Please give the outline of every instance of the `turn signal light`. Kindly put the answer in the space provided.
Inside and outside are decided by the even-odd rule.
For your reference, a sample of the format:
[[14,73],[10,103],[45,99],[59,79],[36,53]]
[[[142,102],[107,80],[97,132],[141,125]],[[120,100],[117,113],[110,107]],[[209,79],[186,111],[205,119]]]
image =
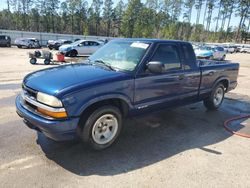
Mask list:
[[55,118],[66,118],[67,116],[67,115],[66,111],[60,112],[52,112],[38,107],[37,110],[39,112],[42,114]]

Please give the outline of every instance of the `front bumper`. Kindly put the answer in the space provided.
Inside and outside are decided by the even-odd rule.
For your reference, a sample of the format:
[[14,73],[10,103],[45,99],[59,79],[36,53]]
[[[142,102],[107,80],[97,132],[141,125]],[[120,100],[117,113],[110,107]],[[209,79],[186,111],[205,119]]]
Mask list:
[[36,114],[25,108],[23,104],[22,99],[20,95],[18,95],[15,102],[16,106],[16,111],[19,116],[23,118],[25,123],[28,127],[44,133],[45,136],[57,141],[59,141],[72,140],[77,138],[77,132],[76,134],[77,127],[79,120],[79,118],[71,118],[60,120],[54,120],[47,119]]

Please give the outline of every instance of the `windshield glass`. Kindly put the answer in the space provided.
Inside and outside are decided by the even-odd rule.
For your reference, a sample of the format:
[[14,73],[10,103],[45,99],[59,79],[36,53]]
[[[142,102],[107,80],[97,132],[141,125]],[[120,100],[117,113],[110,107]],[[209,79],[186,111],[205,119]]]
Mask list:
[[80,40],[76,41],[70,44],[73,45],[77,45],[81,43],[81,42],[85,42],[83,40]]
[[137,42],[129,41],[111,41],[105,45],[96,52],[91,56],[90,55],[89,59],[91,62],[100,61],[100,60],[108,64],[115,69],[119,69],[127,71],[133,71],[144,55],[150,44],[148,43]]

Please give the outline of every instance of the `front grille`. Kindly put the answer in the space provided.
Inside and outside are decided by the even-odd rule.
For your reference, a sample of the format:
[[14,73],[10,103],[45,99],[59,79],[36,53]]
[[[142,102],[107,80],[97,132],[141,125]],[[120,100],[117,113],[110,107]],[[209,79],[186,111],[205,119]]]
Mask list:
[[[33,100],[36,100],[37,93],[38,92],[28,87],[23,84],[22,87],[23,91],[23,95],[28,97],[29,98]],[[37,107],[24,99],[24,102],[26,106],[30,109],[36,110],[37,108]]]
[[34,110],[38,109],[37,108],[36,106],[27,101],[25,101],[26,106],[27,105]]
[[23,84],[22,87],[25,93],[25,94],[34,99],[36,99],[37,93],[38,92],[28,87]]

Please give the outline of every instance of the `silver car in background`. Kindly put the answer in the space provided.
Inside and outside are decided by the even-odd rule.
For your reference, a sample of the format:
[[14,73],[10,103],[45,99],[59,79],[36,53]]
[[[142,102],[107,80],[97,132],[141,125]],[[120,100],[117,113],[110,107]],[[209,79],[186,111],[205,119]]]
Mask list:
[[15,41],[15,45],[19,48],[24,48],[22,47],[29,48],[41,48],[41,46],[38,39],[34,38],[17,38]]
[[224,49],[223,47],[219,46],[215,46],[211,47],[211,48],[213,52],[213,59],[218,60],[225,60],[226,56],[226,52],[227,53]]
[[101,41],[89,40],[79,40],[70,44],[63,45],[59,47],[59,51],[65,54],[65,56],[75,57],[79,55],[83,55],[87,56],[92,54],[105,44]]
[[240,53],[250,53],[250,46],[244,46],[240,49]]

